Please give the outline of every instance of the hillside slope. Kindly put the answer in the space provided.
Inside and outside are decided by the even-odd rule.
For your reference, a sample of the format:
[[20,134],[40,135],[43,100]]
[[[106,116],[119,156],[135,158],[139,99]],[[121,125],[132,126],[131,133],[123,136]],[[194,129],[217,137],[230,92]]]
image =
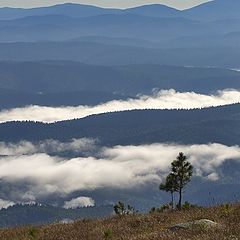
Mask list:
[[21,140],[37,141],[45,139],[57,139],[65,141],[75,138],[82,138],[84,137],[98,139],[104,145],[111,145],[142,144],[160,142],[174,142],[184,144],[203,144],[211,142],[221,143],[227,145],[232,145],[239,144],[240,130],[240,123],[239,118],[240,114],[240,104],[211,108],[191,110],[139,110],[101,114],[91,116],[81,119],[59,122],[51,124],[47,124],[30,122],[11,122],[0,124],[0,130],[1,140],[13,142]]
[[92,99],[96,98],[94,92],[105,92],[110,94],[117,93],[132,96],[139,94],[152,94],[152,89],[173,89],[184,92],[191,91],[209,93],[227,88],[240,89],[240,72],[218,68],[212,68],[165,66],[154,64],[125,65],[123,66],[100,66],[78,63],[79,62],[63,61],[17,62],[9,61],[2,61],[0,64],[0,88],[35,94],[40,92],[44,94],[49,93],[74,92],[80,91],[92,92]]
[[[198,240],[235,239],[237,240],[240,235],[240,226],[239,222],[240,212],[240,205],[230,205],[229,209],[223,206],[208,208],[193,209],[188,211],[177,212],[160,213],[145,215],[137,215],[122,217],[116,217],[103,220],[86,221],[86,220],[68,224],[57,224],[39,227],[21,227],[13,229],[4,229],[0,230],[0,236],[1,240],[7,240],[11,239],[20,240],[29,240],[33,239],[44,240],[88,240],[86,239],[97,240],[112,239],[121,240],[133,240],[137,239],[146,240],[151,240],[155,239],[168,240],[185,239]],[[207,230],[204,228],[198,228],[190,230],[169,231],[169,227],[182,222],[192,221],[199,219],[209,219],[221,224],[221,228],[212,228]]]
[[47,224],[59,222],[69,220],[83,219],[87,218],[87,219],[108,217],[112,212],[112,205],[105,206],[91,207],[85,207],[74,209],[65,209],[65,208],[48,205],[39,205],[35,204],[31,205],[19,205],[15,205],[10,207],[6,209],[0,209],[0,228],[8,227],[28,225],[33,225]]
[[113,45],[109,45],[87,42],[39,42],[37,43],[0,43],[0,49],[1,53],[0,60],[31,61],[59,60],[74,61],[78,61],[83,63],[101,65],[115,65],[152,64],[186,66],[221,67],[232,68],[239,68],[240,47],[226,47],[202,47],[190,48],[158,49]]

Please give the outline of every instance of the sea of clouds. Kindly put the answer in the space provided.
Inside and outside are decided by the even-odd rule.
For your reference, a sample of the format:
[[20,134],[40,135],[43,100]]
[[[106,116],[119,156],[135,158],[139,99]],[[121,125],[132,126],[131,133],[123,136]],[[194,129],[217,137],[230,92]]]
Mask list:
[[238,103],[240,102],[240,90],[223,90],[211,95],[207,95],[190,92],[177,92],[172,89],[170,90],[162,90],[150,96],[142,95],[136,99],[120,100],[114,100],[94,106],[82,106],[73,107],[69,106],[55,107],[38,106],[34,105],[18,108],[4,110],[0,111],[0,122],[17,121],[17,120],[22,121],[28,120],[48,123],[65,120],[69,120],[79,118],[83,118],[90,115],[117,111],[121,111],[139,109],[189,109],[210,107]]
[[[8,143],[0,143],[0,178],[3,183],[12,185],[24,183],[25,188],[17,196],[11,195],[13,199],[0,199],[0,207],[5,207],[10,206],[17,202],[22,202],[37,201],[39,197],[58,195],[63,198],[74,192],[83,190],[94,190],[103,188],[126,189],[147,185],[149,183],[160,183],[169,171],[170,163],[175,159],[179,152],[183,152],[188,156],[189,160],[194,166],[195,175],[203,178],[209,181],[217,181],[221,173],[219,170],[223,163],[229,160],[240,162],[240,146],[228,146],[220,144],[185,145],[171,144],[155,144],[132,146],[134,145],[124,146],[104,147],[96,148],[93,139],[74,139],[71,141],[63,143],[53,140],[48,140],[35,144],[30,142]],[[56,150],[60,151],[71,150],[76,151],[77,148],[82,152],[89,151],[89,148],[99,151],[86,157],[65,158],[52,155],[48,153]],[[64,208],[75,208],[79,206],[94,206],[93,199],[81,197],[65,202]]]

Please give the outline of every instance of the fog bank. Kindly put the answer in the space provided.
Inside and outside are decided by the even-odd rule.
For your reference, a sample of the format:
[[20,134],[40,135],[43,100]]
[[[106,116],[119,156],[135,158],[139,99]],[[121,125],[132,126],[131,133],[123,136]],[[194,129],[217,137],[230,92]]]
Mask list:
[[5,110],[0,111],[0,122],[19,121],[35,121],[49,123],[65,120],[69,120],[79,118],[83,118],[90,115],[117,111],[149,109],[189,109],[210,107],[238,103],[240,102],[240,91],[236,90],[229,90],[219,91],[213,95],[207,95],[190,92],[177,92],[173,90],[163,90],[155,93],[151,96],[140,96],[136,99],[120,100],[115,100],[94,106],[79,106],[75,107],[67,106],[59,107],[29,106]]

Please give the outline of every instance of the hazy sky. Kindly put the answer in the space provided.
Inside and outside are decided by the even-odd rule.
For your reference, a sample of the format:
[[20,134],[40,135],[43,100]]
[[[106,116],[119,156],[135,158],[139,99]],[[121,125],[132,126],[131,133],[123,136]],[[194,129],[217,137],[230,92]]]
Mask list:
[[208,1],[210,0],[33,0],[0,0],[0,7],[4,7],[8,6],[15,7],[22,7],[27,8],[39,6],[53,5],[55,4],[67,2],[71,2],[78,3],[95,5],[103,7],[124,8],[126,8],[139,5],[150,4],[156,3],[168,5],[177,8],[182,9],[191,7]]

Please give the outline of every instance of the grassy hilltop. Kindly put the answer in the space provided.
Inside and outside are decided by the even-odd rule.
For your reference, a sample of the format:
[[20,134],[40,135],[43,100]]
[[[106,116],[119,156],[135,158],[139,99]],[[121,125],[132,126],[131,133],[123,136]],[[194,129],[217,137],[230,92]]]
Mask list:
[[[82,220],[67,224],[55,224],[37,227],[33,227],[29,226],[23,227],[4,229],[0,230],[0,239],[3,240],[65,240],[95,240],[114,239],[119,240],[123,239],[130,240],[143,240],[160,239],[165,240],[186,239],[197,240],[201,239],[208,240],[236,240],[240,239],[240,204],[235,204],[233,205],[224,205],[207,208],[195,208],[190,210],[186,210],[169,212],[159,212],[143,215],[140,214],[124,216],[118,216],[106,219],[92,220]],[[220,225],[220,227],[207,229],[203,228],[196,228],[189,230],[180,230],[172,231],[168,228],[176,224],[188,222],[189,221],[197,220],[200,219],[208,219],[214,221]]]

